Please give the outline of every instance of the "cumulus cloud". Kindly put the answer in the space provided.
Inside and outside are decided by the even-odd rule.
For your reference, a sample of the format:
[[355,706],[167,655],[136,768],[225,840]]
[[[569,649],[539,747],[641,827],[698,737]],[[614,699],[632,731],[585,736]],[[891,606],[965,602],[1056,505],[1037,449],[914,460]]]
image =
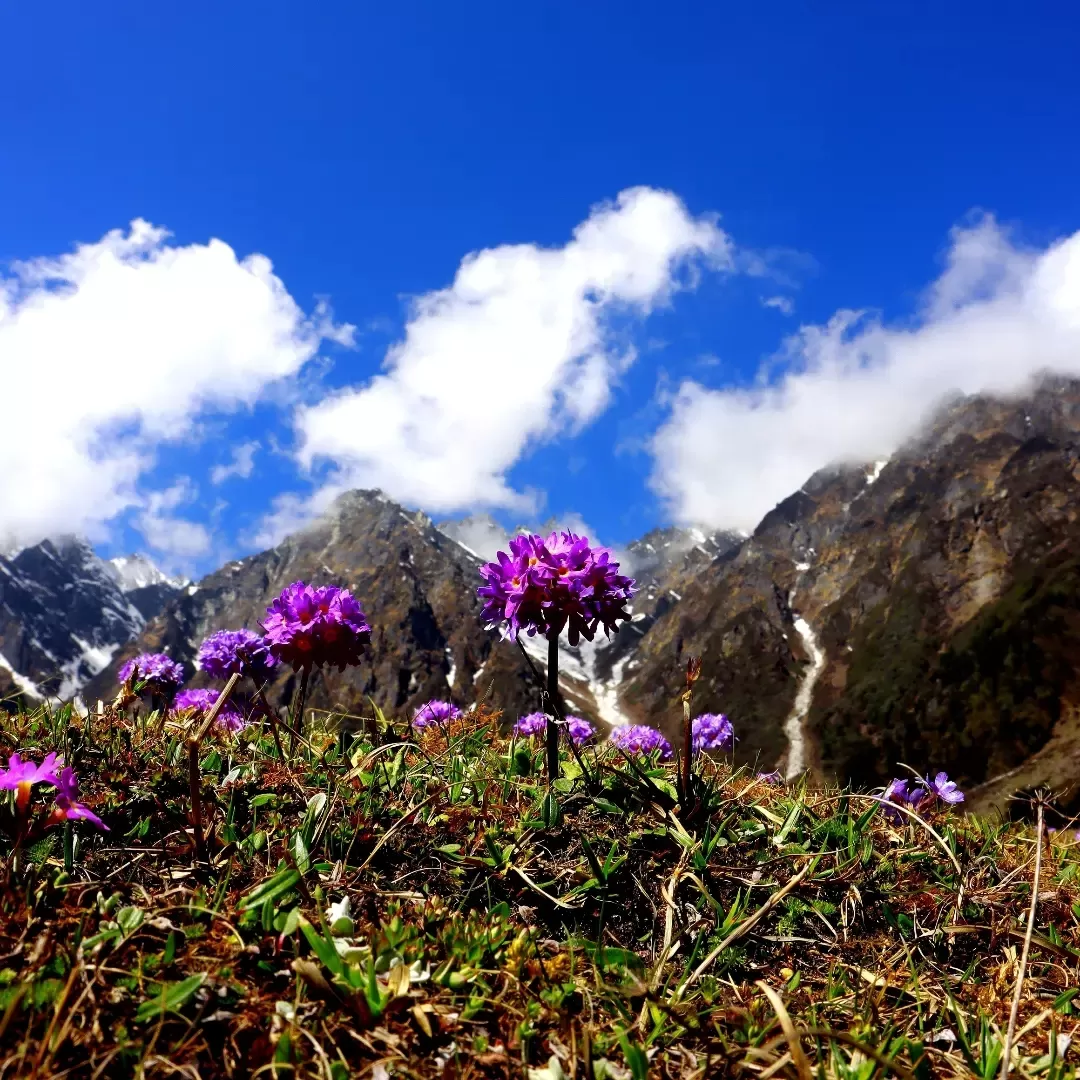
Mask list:
[[[162,442],[183,437],[203,414],[248,408],[281,380],[294,376],[316,353],[322,340],[351,341],[351,328],[335,325],[322,304],[309,317],[297,306],[263,255],[240,258],[222,241],[173,247],[165,230],[136,219],[126,232],[117,230],[66,255],[18,263],[0,277],[0,362],[5,398],[4,436],[0,443],[0,541],[8,544],[29,543],[49,534],[79,532],[101,539],[113,519],[128,508],[142,508],[142,523],[160,540],[161,503],[140,492],[139,484]],[[194,552],[203,538],[181,528],[173,540]]]
[[213,466],[210,473],[211,482],[215,485],[219,485],[232,478],[246,479],[252,474],[254,467],[254,455],[260,448],[259,441],[249,441],[234,447],[230,463]]
[[[711,217],[694,218],[672,193],[637,187],[594,209],[565,246],[507,245],[475,253],[464,259],[451,285],[416,299],[402,340],[388,351],[382,375],[297,412],[298,459],[306,469],[328,461],[330,477],[306,509],[317,513],[337,491],[356,486],[380,488],[397,499],[437,512],[503,507],[527,513],[536,509],[536,498],[511,486],[506,473],[532,446],[584,427],[606,407],[614,383],[635,357],[610,331],[611,315],[644,316],[667,301],[677,289],[693,286],[699,267],[732,268],[733,245]],[[296,500],[285,500],[268,522],[269,536],[296,522]]]
[[1080,375],[1080,232],[1041,251],[1024,250],[991,216],[952,231],[944,271],[927,291],[917,316],[905,326],[889,326],[866,312],[840,311],[825,325],[804,327],[785,345],[783,375],[749,389],[710,389],[693,380],[684,382],[674,397],[670,415],[652,440],[654,489],[665,498],[678,521],[750,529],[779,501],[800,487],[814,471],[832,463],[857,463],[885,457],[918,431],[932,409],[950,392],[1008,394],[1022,391],[1041,370]]

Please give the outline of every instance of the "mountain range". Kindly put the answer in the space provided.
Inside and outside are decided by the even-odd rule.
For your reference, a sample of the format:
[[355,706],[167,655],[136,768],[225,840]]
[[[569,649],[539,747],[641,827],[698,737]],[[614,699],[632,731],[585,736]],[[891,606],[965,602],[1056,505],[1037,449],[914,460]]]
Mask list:
[[[970,806],[1003,807],[1014,790],[1042,783],[1065,789],[1080,776],[1080,381],[1045,378],[1025,398],[958,397],[943,404],[921,435],[884,461],[844,465],[817,472],[765,517],[751,535],[676,527],[652,531],[619,553],[639,583],[633,618],[615,637],[561,652],[562,686],[571,709],[607,724],[645,722],[675,733],[687,658],[702,657],[694,710],[727,712],[739,736],[737,760],[870,784],[884,782],[904,763],[921,771],[944,769],[970,788]],[[138,651],[164,649],[190,666],[200,639],[217,628],[256,625],[270,599],[294,579],[348,585],[361,600],[374,629],[368,661],[357,668],[312,679],[310,706],[363,714],[370,701],[398,715],[432,697],[491,702],[511,718],[540,706],[534,676],[547,662],[544,642],[524,639],[525,652],[480,625],[477,567],[508,535],[484,517],[438,524],[372,490],[343,494],[324,518],[267,551],[230,563],[194,584],[170,579],[140,557],[103,562],[83,540],[47,541],[0,559],[0,693],[109,698],[119,664]],[[269,690],[280,703],[290,699],[295,679],[283,672]]]

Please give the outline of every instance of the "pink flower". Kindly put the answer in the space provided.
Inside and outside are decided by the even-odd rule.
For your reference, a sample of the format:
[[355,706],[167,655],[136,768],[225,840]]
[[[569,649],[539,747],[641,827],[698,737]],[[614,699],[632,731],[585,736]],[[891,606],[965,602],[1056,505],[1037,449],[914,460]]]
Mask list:
[[64,759],[52,751],[44,759],[40,765],[36,765],[30,760],[23,761],[19,754],[15,753],[10,756],[8,768],[0,771],[0,790],[19,790],[21,785],[26,785],[27,789],[40,781],[57,786],[56,768],[62,765]]
[[78,800],[79,787],[78,780],[73,769],[66,766],[54,781],[57,788],[51,819],[54,823],[63,820],[86,820],[100,830],[110,831],[102,820]]

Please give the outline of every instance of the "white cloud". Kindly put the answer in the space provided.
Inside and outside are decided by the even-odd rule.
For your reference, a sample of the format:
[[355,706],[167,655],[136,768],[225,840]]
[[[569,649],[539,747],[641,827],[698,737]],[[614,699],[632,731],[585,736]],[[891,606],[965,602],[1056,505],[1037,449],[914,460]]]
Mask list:
[[211,483],[218,485],[234,477],[244,479],[250,477],[254,467],[254,455],[260,448],[260,443],[256,441],[249,441],[234,447],[231,460],[228,464],[220,464],[212,467],[210,474]]
[[[3,437],[0,441],[0,540],[25,544],[58,532],[83,532],[101,539],[110,521],[127,508],[144,507],[147,522],[156,521],[153,501],[140,494],[139,483],[163,441],[181,438],[203,414],[248,408],[280,380],[294,376],[315,354],[323,338],[350,341],[350,328],[334,326],[324,304],[309,319],[293,300],[263,255],[241,259],[222,241],[171,247],[164,230],[137,219],[126,233],[118,230],[65,256],[16,264],[0,280],[0,372],[6,404]],[[193,550],[202,540],[189,532],[179,543]]]
[[[676,290],[693,285],[697,266],[733,267],[732,244],[711,218],[693,218],[674,194],[637,187],[620,194],[615,202],[596,207],[564,247],[544,249],[532,244],[506,245],[465,257],[451,285],[416,299],[403,339],[389,350],[382,375],[297,412],[298,458],[304,467],[330,461],[330,479],[301,513],[319,512],[336,492],[353,486],[381,488],[393,497],[440,513],[477,507],[505,507],[528,513],[536,509],[536,498],[510,487],[506,473],[532,446],[588,424],[607,406],[614,382],[634,358],[607,333],[607,317],[618,312],[641,316],[666,303]],[[286,499],[267,522],[264,540],[297,523],[298,502]]]
[[174,560],[188,560],[204,554],[210,550],[211,544],[210,532],[202,525],[177,516],[170,512],[177,507],[194,499],[196,491],[189,477],[182,477],[168,489],[151,492],[144,498],[144,508],[135,519],[137,527],[151,547]]
[[786,315],[791,315],[794,311],[794,302],[788,297],[780,295],[775,295],[766,298],[762,298],[761,302],[764,307],[775,309]]
[[1038,253],[1020,248],[990,216],[953,231],[944,271],[928,291],[916,319],[903,327],[890,327],[863,312],[839,311],[826,326],[805,327],[786,344],[786,372],[773,382],[748,389],[711,390],[692,380],[682,383],[668,419],[651,441],[655,458],[652,484],[680,521],[750,529],[779,501],[800,487],[814,471],[831,463],[868,461],[884,457],[917,432],[935,405],[949,392],[1020,393],[1041,370],[1080,375],[1080,232]]

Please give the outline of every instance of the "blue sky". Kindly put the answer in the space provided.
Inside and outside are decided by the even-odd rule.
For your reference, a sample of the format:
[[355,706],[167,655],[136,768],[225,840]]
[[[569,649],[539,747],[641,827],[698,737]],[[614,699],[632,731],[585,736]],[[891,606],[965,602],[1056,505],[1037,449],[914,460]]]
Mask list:
[[[318,511],[339,488],[374,477],[437,517],[488,509],[506,523],[573,515],[615,545],[671,519],[744,527],[826,461],[887,455],[945,390],[1010,389],[1040,367],[1078,364],[1080,186],[1078,16],[1065,5],[832,5],[627,4],[290,4],[12,5],[0,17],[0,61],[9,95],[0,128],[0,256],[7,282],[0,320],[0,373],[19,390],[25,433],[0,452],[0,532],[17,541],[71,527],[91,533],[104,553],[150,548],[163,563],[192,573],[252,550]],[[450,489],[410,423],[427,384],[439,398],[422,424],[456,448],[516,403],[530,431],[480,438],[454,459]],[[481,294],[446,294],[467,255],[488,249]],[[606,232],[593,250],[572,237],[607,204]],[[270,260],[273,271],[225,259],[209,241]],[[546,249],[562,253],[541,284],[524,284]],[[445,405],[453,386],[474,387],[472,407]],[[169,232],[123,240],[135,218]],[[573,330],[566,342],[539,332],[562,317]],[[109,271],[117,260],[139,275],[143,292]],[[219,476],[237,452],[249,475]],[[471,369],[480,342],[492,352],[483,371]],[[41,268],[84,244],[84,259]],[[92,380],[113,384],[112,401],[96,398]],[[395,407],[403,411],[396,436],[383,426]],[[59,447],[45,466],[36,439]],[[48,415],[53,390],[72,404]]]

